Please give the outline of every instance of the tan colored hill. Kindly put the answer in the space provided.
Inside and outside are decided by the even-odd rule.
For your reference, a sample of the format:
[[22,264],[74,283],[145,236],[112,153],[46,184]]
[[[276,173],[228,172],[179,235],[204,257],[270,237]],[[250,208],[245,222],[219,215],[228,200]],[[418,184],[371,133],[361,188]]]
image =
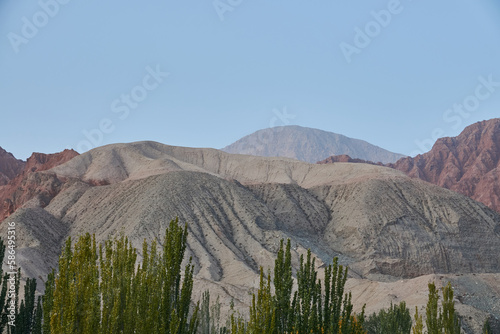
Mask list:
[[345,154],[355,158],[372,161],[387,163],[394,162],[403,157],[403,155],[391,152],[362,140],[355,139],[331,132],[299,126],[281,126],[259,130],[221,149],[226,152],[236,154],[244,154],[269,157],[286,157],[312,163],[322,160],[332,155],[340,155]]
[[[166,225],[171,218],[178,216],[181,222],[189,222],[188,254],[195,260],[197,294],[210,287],[213,295],[220,294],[226,301],[232,296],[240,307],[248,305],[250,298],[248,293],[258,286],[258,266],[272,267],[279,240],[286,237],[292,240],[294,265],[298,266],[298,257],[310,248],[319,259],[318,266],[338,255],[341,263],[350,265],[351,285],[356,301],[366,300],[371,311],[389,303],[392,297],[386,295],[389,288],[395,290],[397,298],[413,298],[409,305],[423,305],[425,301],[425,285],[433,274],[442,274],[447,280],[462,274],[463,296],[473,289],[474,279],[500,273],[500,215],[466,196],[411,178],[396,170],[376,165],[344,163],[318,165],[285,158],[268,158],[230,154],[212,149],[199,149],[169,146],[151,142],[139,142],[104,146],[75,157],[63,164],[49,170],[36,173],[40,179],[51,178],[60,182],[57,193],[44,208],[31,200],[7,219],[18,223],[20,261],[25,271],[35,277],[44,276],[56,260],[56,254],[64,238],[88,232],[95,233],[99,240],[125,233],[139,250],[143,239],[162,239]],[[476,312],[481,322],[487,314],[500,317],[499,292],[489,283],[484,283],[481,291],[489,295],[487,304],[478,304],[466,298],[456,301],[470,312]],[[480,326],[471,319],[473,328]]]

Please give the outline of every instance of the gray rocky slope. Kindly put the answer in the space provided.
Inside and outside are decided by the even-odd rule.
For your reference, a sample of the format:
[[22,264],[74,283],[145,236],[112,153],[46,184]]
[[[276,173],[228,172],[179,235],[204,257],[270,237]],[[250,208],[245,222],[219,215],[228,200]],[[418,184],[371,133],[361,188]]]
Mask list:
[[332,155],[348,155],[352,158],[357,158],[369,161],[387,163],[393,163],[405,156],[391,152],[362,140],[350,138],[346,136],[322,130],[298,126],[290,125],[263,129],[246,136],[223,148],[222,150],[229,153],[238,154],[244,154],[269,157],[286,157],[308,162],[313,163],[323,160]]
[[[258,286],[258,267],[272,268],[279,240],[286,237],[292,240],[294,265],[298,266],[298,257],[311,247],[319,266],[337,256],[342,264],[349,265],[351,278],[348,283],[358,310],[366,301],[369,312],[405,299],[411,307],[425,305],[427,282],[435,280],[440,284],[450,279],[463,287],[457,299],[460,311],[476,315],[467,326],[473,329],[488,315],[500,317],[498,282],[500,269],[500,215],[474,200],[451,191],[406,176],[399,171],[374,165],[342,163],[319,165],[283,158],[268,158],[229,154],[218,150],[175,147],[152,142],[140,142],[100,147],[76,157],[64,164],[42,173],[51,174],[65,184],[62,191],[43,209],[34,199],[7,219],[17,223],[19,261],[27,275],[44,279],[50,267],[56,266],[58,252],[64,239],[87,232],[94,233],[99,241],[124,232],[140,251],[143,240],[156,238],[161,241],[168,221],[178,215],[181,222],[189,222],[188,256],[192,256],[196,267],[197,297],[206,288],[210,288],[213,295],[220,294],[226,302],[233,297],[241,308],[250,302],[249,293]],[[471,286],[480,279],[486,300],[468,299]],[[5,222],[0,229],[5,230]]]

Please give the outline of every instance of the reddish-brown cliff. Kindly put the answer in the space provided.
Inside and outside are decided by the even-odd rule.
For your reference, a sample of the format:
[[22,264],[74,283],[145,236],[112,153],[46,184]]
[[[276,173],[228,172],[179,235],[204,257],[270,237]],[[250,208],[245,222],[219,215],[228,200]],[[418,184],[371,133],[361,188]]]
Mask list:
[[461,193],[483,203],[500,212],[500,118],[476,123],[466,128],[459,136],[451,138],[449,137],[438,139],[431,150],[426,153],[413,158],[409,157],[401,159],[394,164],[389,164],[388,166],[402,171],[409,175]]
[[0,186],[7,184],[10,180],[14,178],[23,170],[25,163],[24,161],[16,159],[12,154],[6,151],[0,147]]
[[[320,164],[324,164],[340,162],[357,163],[364,163],[371,164],[375,165],[375,163],[373,162],[355,158],[352,158],[348,155],[342,154],[344,155],[337,155],[331,156],[323,160],[316,163]],[[378,165],[382,165],[384,164],[378,163],[376,164]]]
[[43,207],[48,204],[53,197],[60,191],[63,182],[57,178],[55,174],[45,173],[39,173],[54,167],[66,162],[79,154],[73,150],[64,150],[63,152],[52,154],[33,153],[26,163],[22,172],[5,185],[0,186],[0,221],[7,217],[24,204],[35,198],[39,203]]
[[[399,170],[414,178],[418,178],[465,195],[485,204],[500,213],[500,118],[476,123],[469,126],[457,137],[447,137],[438,139],[430,151],[415,157],[402,158],[393,164],[387,164],[386,166]],[[372,163],[350,158],[349,156],[333,156],[317,163],[349,162]]]

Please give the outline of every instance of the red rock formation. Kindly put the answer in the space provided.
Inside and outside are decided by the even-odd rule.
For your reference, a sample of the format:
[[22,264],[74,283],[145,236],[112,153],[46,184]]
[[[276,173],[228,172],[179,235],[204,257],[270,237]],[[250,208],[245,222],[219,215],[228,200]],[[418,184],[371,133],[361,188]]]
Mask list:
[[25,163],[24,161],[16,159],[12,154],[6,151],[0,147],[0,186],[7,184],[10,180],[14,178],[23,170]]
[[73,150],[64,150],[63,152],[52,154],[33,153],[26,163],[23,172],[19,174],[7,184],[0,187],[0,220],[3,220],[24,204],[33,199],[35,199],[41,207],[46,206],[50,201],[60,190],[63,184],[62,180],[58,179],[55,174],[47,173],[39,173],[54,167],[66,162],[79,154]]
[[374,162],[364,160],[355,158],[352,158],[348,155],[343,154],[345,155],[337,155],[331,156],[324,160],[317,162],[319,164],[324,164],[340,162],[359,163],[364,163],[376,165],[384,165],[380,163],[375,164]]
[[62,164],[70,160],[76,156],[80,154],[73,150],[64,149],[64,151],[57,153],[53,154],[33,153],[26,163],[26,166],[23,173],[32,173],[47,170]]
[[499,212],[500,210],[500,118],[476,123],[467,127],[459,136],[451,138],[449,137],[438,139],[430,151],[414,158],[409,157],[401,159],[394,164],[389,164],[388,166],[402,171],[412,177],[418,178],[455,191],[463,194],[483,203]]
[[[399,170],[414,178],[418,178],[465,195],[485,204],[500,213],[500,118],[486,121],[479,122],[469,126],[457,137],[447,137],[438,139],[430,151],[419,156],[402,158],[393,164],[385,165]],[[349,162],[372,163],[357,159],[353,159],[348,156],[333,156],[317,163]]]

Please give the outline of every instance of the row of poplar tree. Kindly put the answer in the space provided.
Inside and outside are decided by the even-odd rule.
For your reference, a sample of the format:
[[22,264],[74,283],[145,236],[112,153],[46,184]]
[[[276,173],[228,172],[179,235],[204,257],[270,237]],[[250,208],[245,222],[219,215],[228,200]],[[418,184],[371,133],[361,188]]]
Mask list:
[[[144,242],[142,251],[143,261],[138,264],[136,251],[125,236],[97,245],[94,236],[87,234],[79,238],[75,243],[69,238],[66,242],[59,260],[58,270],[50,273],[45,284],[45,295],[35,298],[36,279],[27,278],[23,298],[19,305],[20,270],[15,274],[15,326],[10,326],[8,317],[10,300],[7,291],[9,274],[0,272],[2,283],[0,291],[0,333],[39,334],[43,333],[64,334],[74,333],[91,334],[131,333],[220,334],[279,334],[284,333],[359,334],[398,334],[423,334],[423,319],[416,309],[413,322],[409,310],[403,302],[365,318],[364,312],[354,315],[351,294],[344,291],[348,269],[339,264],[336,258],[325,268],[324,281],[319,280],[311,252],[300,258],[300,265],[296,273],[296,286],[292,274],[290,242],[281,241],[272,275],[260,268],[260,282],[257,293],[253,294],[252,302],[247,316],[235,311],[232,302],[230,314],[225,321],[221,319],[221,305],[219,299],[211,304],[209,291],[203,293],[202,300],[196,303],[192,299],[194,265],[191,261],[182,269],[182,263],[186,248],[188,230],[175,219],[170,222],[162,244]],[[451,334],[460,333],[460,319],[454,308],[453,291],[449,283],[443,290],[442,307],[438,307],[439,294],[434,284],[429,283],[429,298],[426,310],[426,327],[429,334]],[[5,245],[0,240],[0,259],[5,255]],[[487,322],[482,333],[492,333]]]

